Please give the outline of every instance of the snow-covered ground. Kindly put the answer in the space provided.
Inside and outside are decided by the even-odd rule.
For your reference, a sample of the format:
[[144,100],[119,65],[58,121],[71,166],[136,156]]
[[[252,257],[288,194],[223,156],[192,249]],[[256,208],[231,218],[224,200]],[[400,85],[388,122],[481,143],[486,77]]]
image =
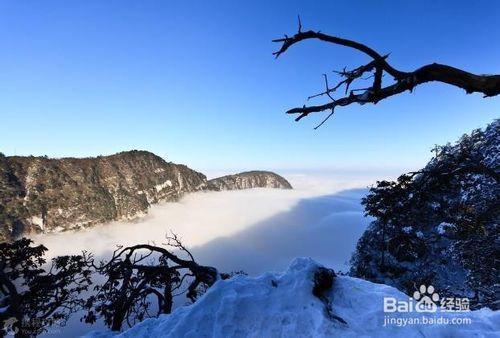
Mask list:
[[[195,304],[176,309],[172,314],[153,319],[149,319],[116,336],[121,338],[190,337],[196,338],[207,337],[405,337],[494,337],[500,335],[500,313],[485,309],[471,312],[455,313],[444,312],[426,313],[409,313],[399,314],[400,318],[421,318],[423,314],[429,320],[442,318],[443,324],[414,324],[400,325],[384,323],[386,316],[395,314],[383,313],[384,297],[393,297],[401,301],[407,301],[409,297],[391,287],[354,278],[340,276],[335,279],[332,287],[327,296],[332,305],[333,314],[342,318],[347,324],[341,322],[328,316],[324,303],[312,294],[314,272],[319,264],[308,258],[300,258],[294,260],[284,273],[266,273],[256,278],[241,276],[228,280],[220,280],[212,287]],[[84,337],[91,338],[108,338],[114,336],[111,332],[91,332]]]

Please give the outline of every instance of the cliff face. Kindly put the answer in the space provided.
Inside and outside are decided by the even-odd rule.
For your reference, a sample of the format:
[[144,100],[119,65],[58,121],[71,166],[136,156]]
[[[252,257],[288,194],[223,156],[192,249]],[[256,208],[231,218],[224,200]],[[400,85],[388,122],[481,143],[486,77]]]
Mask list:
[[261,187],[285,189],[292,189],[292,187],[288,181],[282,177],[274,173],[266,171],[250,171],[233,175],[229,175],[213,179],[208,181],[211,190],[236,190],[253,188],[257,187]]
[[52,159],[44,157],[5,157],[0,152],[0,241],[8,240],[23,235],[40,232],[54,232],[78,229],[115,220],[128,220],[144,215],[151,204],[161,201],[176,201],[186,193],[203,190],[222,190],[261,187],[282,187],[277,183],[284,181],[290,187],[287,181],[273,173],[256,172],[239,175],[233,175],[231,179],[223,178],[207,182],[206,176],[185,166],[168,162],[150,152],[142,151],[128,151],[109,156],[101,156],[94,158],[74,158]]
[[41,157],[11,157],[2,159],[2,170],[0,198],[6,220],[4,228],[4,237],[39,231],[48,232],[82,228],[113,220],[131,219],[146,213],[150,204],[160,201],[175,201],[186,192],[201,190],[206,187],[206,177],[202,174],[192,170],[185,166],[166,162],[161,158],[151,153],[142,151],[131,151],[103,157],[79,159],[74,158],[52,159]]

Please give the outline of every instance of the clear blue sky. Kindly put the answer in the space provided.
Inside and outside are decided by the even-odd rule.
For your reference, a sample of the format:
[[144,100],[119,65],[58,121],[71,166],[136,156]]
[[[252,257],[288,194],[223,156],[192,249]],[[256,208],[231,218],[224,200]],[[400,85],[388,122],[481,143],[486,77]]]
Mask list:
[[350,168],[419,167],[429,158],[431,146],[454,140],[463,133],[482,126],[499,116],[500,98],[483,99],[480,94],[466,95],[459,89],[437,84],[419,86],[414,94],[406,94],[372,105],[341,108],[329,123],[315,132],[313,128],[323,116],[315,116],[297,123],[283,113],[287,108],[304,104],[307,96],[323,89],[322,74],[346,66],[354,68],[368,59],[354,51],[317,42],[306,42],[293,48],[276,61],[271,54],[278,46],[270,42],[285,33],[293,34],[297,27],[297,14],[301,15],[305,29],[314,29],[366,43],[382,53],[391,52],[390,61],[401,70],[411,70],[426,63],[441,62],[479,73],[500,73],[500,1],[196,1],[2,1],[0,6],[0,150],[8,155],[92,156],[130,149],[150,150],[172,161],[184,163],[198,169],[249,168]]

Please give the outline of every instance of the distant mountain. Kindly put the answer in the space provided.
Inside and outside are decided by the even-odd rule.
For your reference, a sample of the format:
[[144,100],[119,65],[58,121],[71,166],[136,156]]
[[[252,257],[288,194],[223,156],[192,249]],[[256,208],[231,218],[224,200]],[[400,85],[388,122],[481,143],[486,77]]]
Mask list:
[[281,188],[291,188],[290,184],[282,177],[273,173],[256,171],[233,175],[208,181],[205,175],[191,169],[184,165],[168,162],[150,152],[133,150],[107,156],[99,156],[95,158],[73,158],[51,159],[44,157],[5,157],[0,152],[0,241],[8,240],[31,233],[64,231],[89,227],[97,224],[117,220],[129,220],[146,214],[150,205],[163,201],[176,201],[186,193],[207,190],[220,190],[243,189],[258,187]]
[[282,177],[272,172],[264,171],[250,171],[233,175],[229,175],[213,179],[208,181],[208,184],[212,190],[236,190],[253,188],[257,187],[261,187],[285,189],[292,189],[292,187],[288,181]]

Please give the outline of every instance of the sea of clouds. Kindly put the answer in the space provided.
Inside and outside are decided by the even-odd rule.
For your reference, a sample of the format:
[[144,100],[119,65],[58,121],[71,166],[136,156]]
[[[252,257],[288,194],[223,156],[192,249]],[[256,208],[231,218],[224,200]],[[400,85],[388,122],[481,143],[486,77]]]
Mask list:
[[119,245],[131,245],[139,243],[154,243],[160,245],[165,242],[166,234],[172,232],[178,235],[200,263],[214,265],[222,271],[242,270],[253,275],[269,270],[279,270],[285,268],[291,259],[298,256],[309,256],[336,269],[346,270],[348,261],[357,241],[370,221],[364,217],[360,201],[367,191],[367,187],[381,177],[365,174],[341,174],[331,173],[290,173],[283,175],[293,184],[294,190],[266,189],[262,188],[236,191],[190,193],[176,203],[163,203],[152,206],[146,216],[131,222],[114,222],[79,231],[35,236],[34,241],[49,247],[49,257],[67,254],[77,254],[84,250],[90,251],[97,257],[106,257]]
[[[370,220],[365,218],[360,201],[367,191],[367,187],[374,184],[376,180],[396,176],[389,173],[352,173],[328,172],[298,173],[280,173],[293,184],[294,190],[265,189],[261,188],[237,191],[189,193],[177,203],[163,203],[152,206],[146,216],[131,222],[114,222],[75,232],[39,235],[34,237],[36,243],[44,244],[48,249],[48,257],[69,254],[77,254],[85,250],[92,252],[97,259],[108,258],[117,245],[131,245],[141,243],[154,243],[160,245],[165,242],[166,233],[172,232],[178,235],[193,254],[199,263],[213,266],[224,272],[243,271],[250,275],[257,275],[270,270],[280,271],[286,268],[293,258],[301,256],[310,257],[336,270],[347,271],[349,260],[357,242]],[[43,337],[57,337],[78,336],[90,330],[104,330],[104,325],[99,322],[92,327],[78,321],[82,314],[75,314],[65,328],[57,328]],[[212,173],[213,177],[225,173]]]

